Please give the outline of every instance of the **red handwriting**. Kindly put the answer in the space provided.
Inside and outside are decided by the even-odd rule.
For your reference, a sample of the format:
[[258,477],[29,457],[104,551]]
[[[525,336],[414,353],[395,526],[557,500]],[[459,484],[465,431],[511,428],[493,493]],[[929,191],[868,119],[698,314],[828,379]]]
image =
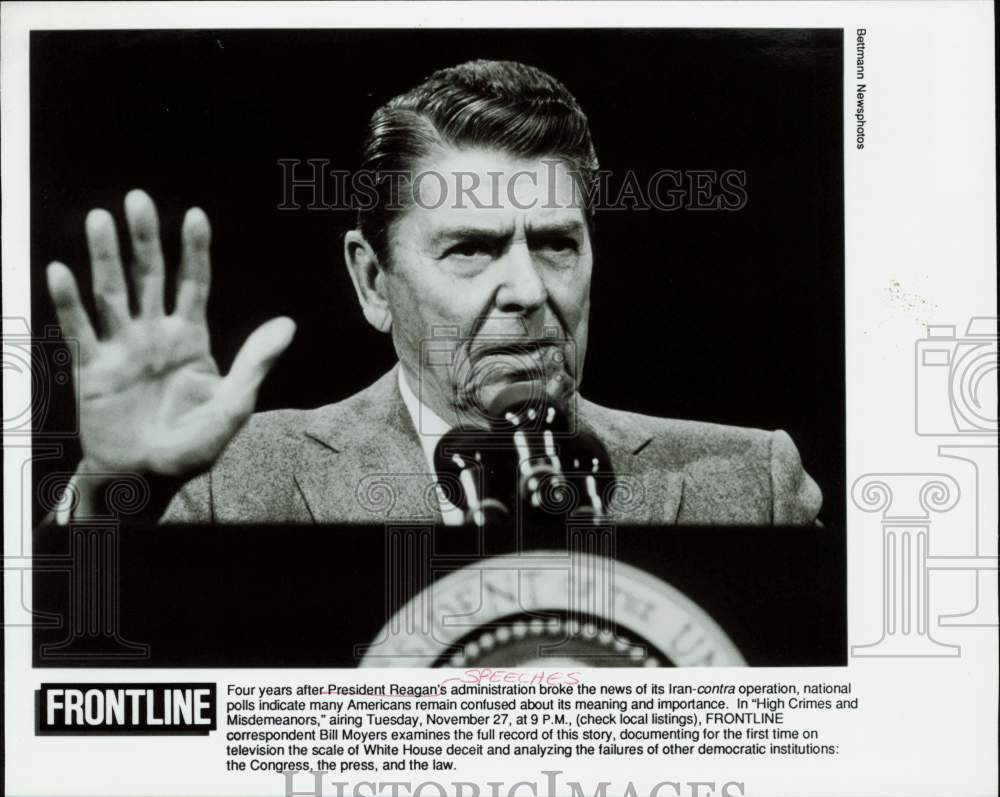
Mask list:
[[581,682],[581,672],[546,671],[526,672],[522,671],[485,668],[466,669],[461,676],[448,678],[441,681],[441,685],[450,684],[477,685],[486,683],[493,684],[554,685],[572,686]]

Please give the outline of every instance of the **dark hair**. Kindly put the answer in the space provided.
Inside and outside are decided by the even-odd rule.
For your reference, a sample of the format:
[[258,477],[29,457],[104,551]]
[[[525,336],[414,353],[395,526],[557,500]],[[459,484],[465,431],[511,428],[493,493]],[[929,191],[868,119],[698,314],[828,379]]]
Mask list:
[[[494,148],[516,156],[537,158],[550,157],[565,161],[586,192],[590,190],[598,169],[587,118],[574,97],[559,81],[540,69],[517,62],[478,60],[436,71],[416,87],[396,97],[376,111],[369,122],[361,168],[373,177],[377,201],[358,210],[358,227],[384,264],[388,265],[390,224],[406,205],[401,196],[390,195],[401,185],[386,175],[411,172],[417,161],[437,146]],[[593,226],[593,215],[589,202],[585,202],[588,225]]]

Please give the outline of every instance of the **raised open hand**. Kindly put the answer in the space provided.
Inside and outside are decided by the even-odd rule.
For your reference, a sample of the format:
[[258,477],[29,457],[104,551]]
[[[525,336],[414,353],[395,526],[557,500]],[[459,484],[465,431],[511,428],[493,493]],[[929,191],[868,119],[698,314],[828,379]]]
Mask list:
[[48,286],[65,336],[78,340],[78,391],[84,469],[113,473],[124,472],[151,473],[177,477],[208,469],[252,412],[260,384],[294,335],[295,325],[289,318],[274,318],[256,329],[242,346],[228,375],[222,378],[210,353],[206,311],[210,279],[210,225],[203,211],[194,207],[187,212],[182,226],[182,254],[175,309],[167,316],[164,306],[165,273],[156,208],[147,193],[133,189],[124,200],[134,259],[132,278],[137,314],[130,313],[128,289],[121,262],[113,217],[105,210],[92,210],[85,221],[93,275],[93,289],[103,337],[99,339],[85,310],[72,272],[60,262],[50,263],[47,273]]

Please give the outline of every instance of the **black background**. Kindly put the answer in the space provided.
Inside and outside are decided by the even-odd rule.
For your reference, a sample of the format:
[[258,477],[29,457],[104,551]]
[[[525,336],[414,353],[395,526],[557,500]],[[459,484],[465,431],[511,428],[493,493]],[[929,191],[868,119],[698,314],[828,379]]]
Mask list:
[[[590,335],[583,394],[603,405],[657,415],[789,431],[807,469],[823,489],[825,536],[791,558],[827,570],[816,600],[805,602],[792,625],[826,608],[814,622],[833,624],[826,638],[777,655],[786,663],[842,663],[845,617],[843,556],[845,499],[844,295],[842,103],[842,31],[838,30],[453,30],[32,32],[31,47],[31,242],[34,332],[55,321],[42,278],[47,262],[59,258],[89,282],[83,219],[90,207],[108,207],[123,227],[122,200],[129,188],[142,187],[157,200],[168,263],[176,263],[181,218],[192,204],[206,209],[213,226],[213,293],[208,314],[215,356],[224,370],[251,329],[275,315],[288,314],[299,324],[296,339],[264,385],[257,408],[310,407],[339,400],[370,384],[396,361],[389,340],[365,324],[343,265],[340,235],[354,223],[351,213],[320,210],[279,211],[283,186],[279,158],[327,158],[332,168],[356,169],[366,123],[376,107],[436,69],[474,58],[514,59],[540,66],[564,82],[588,114],[601,168],[648,176],[661,169],[745,170],[749,203],[739,212],[599,212]],[[787,546],[773,532],[757,537],[759,564],[767,561],[789,608],[797,595],[779,560]],[[50,433],[73,425],[73,395],[65,385],[54,389],[40,427]],[[74,439],[66,439],[64,457],[35,463],[35,480],[74,467],[80,451]],[[692,557],[710,559],[721,538],[684,536]],[[756,579],[740,576],[740,558],[726,557],[748,601]],[[227,558],[221,543],[206,543],[205,553]],[[245,586],[252,579],[227,571]]]
[[[426,570],[413,562],[391,570],[400,574],[393,590],[387,591],[381,574],[387,573],[386,534],[382,528],[354,526],[284,526],[279,530],[224,524],[207,532],[203,527],[123,528],[118,533],[120,560],[114,630],[126,643],[148,645],[148,658],[109,660],[108,652],[120,651],[115,642],[99,635],[73,637],[68,627],[35,629],[35,666],[290,667],[354,666],[357,662],[355,647],[376,640],[383,625],[414,593],[459,565],[445,557],[510,553],[518,549],[512,530],[488,531],[481,549],[466,528],[436,528]],[[614,557],[665,580],[701,607],[728,635],[751,666],[833,666],[846,664],[845,550],[837,535],[824,528],[673,528],[625,527],[614,532]],[[33,608],[66,617],[69,574],[52,571],[34,575]],[[531,549],[564,551],[570,546],[566,526],[532,526]],[[51,527],[44,529],[46,551],[58,557],[68,552],[69,528]],[[40,645],[71,643],[56,656],[40,655]],[[614,587],[628,591],[627,579],[618,575]],[[77,612],[90,619],[89,604],[84,601]],[[618,619],[624,620],[626,599],[620,599]]]
[[[660,168],[746,170],[748,204],[742,212],[606,212],[598,216],[591,330],[583,393],[600,404],[657,415],[789,431],[825,495],[825,524],[840,525],[844,507],[843,211],[841,31],[533,30],[489,31],[385,31],[33,32],[31,137],[33,309],[36,330],[55,319],[41,279],[47,262],[60,258],[82,275],[89,274],[82,220],[90,207],[105,206],[122,222],[122,197],[132,187],[143,187],[158,201],[168,263],[176,263],[180,220],[189,205],[201,205],[213,223],[213,294],[209,313],[214,352],[225,369],[249,331],[270,317],[286,313],[299,323],[297,338],[263,388],[258,408],[313,407],[343,398],[370,384],[395,362],[389,340],[365,324],[343,265],[340,236],[352,223],[351,213],[319,210],[278,211],[283,187],[279,158],[328,158],[334,168],[355,169],[367,120],[378,105],[437,68],[477,57],[520,59],[548,70],[568,86],[588,114],[602,168],[649,176]],[[66,388],[50,411],[50,425],[65,423],[73,399]]]

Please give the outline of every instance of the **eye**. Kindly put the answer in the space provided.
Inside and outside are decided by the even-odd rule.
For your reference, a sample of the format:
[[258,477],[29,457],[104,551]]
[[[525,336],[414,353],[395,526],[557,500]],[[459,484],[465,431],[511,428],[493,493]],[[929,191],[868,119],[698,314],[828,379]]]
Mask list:
[[559,255],[564,255],[577,252],[579,247],[575,239],[565,236],[552,236],[539,239],[535,248],[541,251]]
[[446,252],[446,256],[451,256],[456,255],[460,257],[492,256],[494,253],[494,249],[485,243],[476,241],[467,241],[458,244],[452,247]]

